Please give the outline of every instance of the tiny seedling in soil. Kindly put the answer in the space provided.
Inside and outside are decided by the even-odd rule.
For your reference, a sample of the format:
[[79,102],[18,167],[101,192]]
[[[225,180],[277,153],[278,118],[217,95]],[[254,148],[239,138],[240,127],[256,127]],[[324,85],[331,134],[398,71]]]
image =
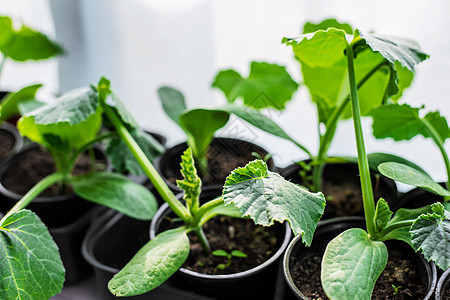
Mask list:
[[230,253],[224,250],[216,250],[211,253],[215,256],[226,257],[227,261],[224,265],[223,263],[218,265],[217,265],[214,271],[214,275],[217,271],[218,270],[224,270],[231,265],[232,261],[232,257],[243,258],[247,258],[247,255],[241,251],[237,250],[234,250]]
[[397,294],[402,287],[403,286],[396,286],[393,284],[391,285],[394,290],[393,294],[394,296],[397,295]]

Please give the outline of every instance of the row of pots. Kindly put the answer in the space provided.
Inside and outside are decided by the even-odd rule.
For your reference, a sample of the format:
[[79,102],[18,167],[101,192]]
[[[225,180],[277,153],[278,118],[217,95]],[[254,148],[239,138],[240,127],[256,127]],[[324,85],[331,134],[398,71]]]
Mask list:
[[[291,272],[294,265],[300,263],[312,255],[304,253],[310,250],[320,255],[328,241],[347,228],[364,226],[362,218],[347,218],[320,221],[312,248],[306,249],[296,238],[287,246],[292,236],[288,227],[284,227],[284,237],[279,249],[268,261],[257,267],[247,271],[229,275],[204,275],[183,268],[175,275],[159,288],[136,299],[227,299],[252,298],[256,295],[263,299],[308,299],[292,280]],[[60,225],[57,220],[54,226],[49,226],[52,235],[60,248],[63,261],[67,270],[66,285],[77,282],[85,277],[85,271],[89,269],[86,259],[94,269],[99,286],[98,291],[103,291],[102,299],[114,298],[107,289],[107,282],[149,238],[148,229],[150,225],[150,236],[154,237],[160,219],[156,216],[151,223],[131,219],[110,210],[99,207],[71,196],[71,200],[57,200],[76,203],[77,208],[64,204],[63,209],[68,209],[69,216],[77,209],[82,209],[76,215],[82,217]],[[349,179],[359,183],[357,166],[350,164],[326,165],[324,172],[325,180],[336,182]],[[181,144],[169,150],[158,159],[157,165],[161,174],[167,177],[178,169],[179,164],[178,159],[187,145]],[[429,299],[433,293],[437,279],[435,265],[427,262],[418,254],[412,254],[419,263],[418,270],[425,275],[424,284],[427,288],[423,299]],[[230,153],[239,149],[250,152],[257,151],[262,158],[267,153],[262,148],[242,141],[231,139],[214,139],[214,149],[226,148]],[[397,192],[393,182],[381,176],[381,183],[374,185],[380,188],[377,193],[389,201],[395,200]],[[4,205],[3,199],[11,198],[15,201],[21,197],[6,190],[1,184],[5,166],[13,161],[15,157],[9,157],[0,168],[0,196]],[[223,177],[211,178],[211,185],[203,189],[204,197],[218,195],[221,191]],[[284,177],[299,184],[298,172],[299,165],[294,165],[280,171]],[[46,214],[37,207],[28,207],[37,213],[47,225],[54,221],[46,220]],[[55,213],[56,205],[52,203],[51,216],[61,216],[67,222],[67,217],[63,214]],[[209,154],[210,159],[222,160],[223,152]],[[436,299],[444,299],[442,295],[446,287],[441,287],[435,293]],[[277,268],[283,254],[282,273],[283,277],[277,275]],[[32,205],[39,206],[41,202],[46,202],[46,197],[35,199]],[[162,216],[167,213],[167,206],[162,206],[157,216]],[[179,191],[172,180],[168,179],[167,184],[175,191]],[[143,184],[145,177],[132,177],[136,181]],[[83,239],[83,258],[78,250]],[[441,280],[448,287],[450,281],[443,276]],[[274,170],[273,161],[269,159],[268,166]],[[335,168],[342,168],[346,171],[337,172]],[[9,209],[6,204],[1,210]],[[418,192],[410,192],[405,197]],[[85,236],[88,226],[90,231]],[[147,183],[146,186],[151,189],[151,185]],[[232,170],[238,166],[231,166]],[[91,219],[95,221],[90,225]]]

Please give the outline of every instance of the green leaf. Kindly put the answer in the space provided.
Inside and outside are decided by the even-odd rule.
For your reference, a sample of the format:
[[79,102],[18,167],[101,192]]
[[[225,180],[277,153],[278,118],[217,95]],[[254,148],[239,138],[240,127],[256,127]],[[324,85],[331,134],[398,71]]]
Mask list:
[[199,223],[201,225],[205,224],[207,221],[216,216],[219,215],[229,216],[235,218],[242,218],[242,215],[240,210],[235,205],[231,204],[225,206],[225,203],[221,204],[223,205],[216,206],[213,208],[208,210],[202,217]]
[[[124,174],[127,172],[137,175],[145,174],[143,170],[132,153],[125,143],[120,137],[115,137],[109,141],[106,150],[106,152],[112,163],[116,171]],[[151,162],[158,156],[164,152],[164,147],[157,142],[153,137],[140,129],[135,129],[130,132],[134,139],[146,156]]]
[[[422,168],[410,161],[401,157],[392,154],[382,153],[370,153],[372,154],[368,154],[369,165],[372,170],[378,171],[378,167],[381,163],[388,162],[394,162],[403,164],[422,172],[425,172]],[[357,157],[355,161],[357,164]]]
[[390,105],[381,106],[373,110],[370,114],[373,119],[373,133],[375,137],[379,139],[388,137],[392,138],[396,141],[405,140],[409,140],[419,134],[427,138],[431,137],[427,128],[423,122],[427,122],[435,129],[444,142],[449,137],[450,131],[446,119],[439,114],[439,112],[429,112],[423,119],[419,115],[419,110],[422,108],[414,108],[406,104],[400,105],[392,104]]
[[343,232],[331,241],[328,245],[325,251],[322,262],[321,279],[323,288],[328,297],[333,300],[348,299],[371,299],[372,292],[377,279],[384,269],[387,263],[388,257],[388,252],[386,247],[383,242],[374,241],[369,238],[367,232],[358,228],[353,228]]
[[237,250],[233,250],[231,253],[231,255],[235,257],[246,258],[247,256],[246,254],[241,251]]
[[0,109],[0,122],[4,121],[15,115],[20,114],[18,107],[19,103],[29,100],[34,99],[37,91],[43,84],[34,84],[36,85],[31,85],[23,88],[17,92],[8,94],[2,99]]
[[270,107],[280,110],[284,109],[287,102],[292,99],[293,93],[298,89],[298,84],[292,79],[283,66],[261,62],[252,62],[250,68],[250,73],[248,78],[244,79],[236,72],[232,70],[227,70],[219,73],[216,77],[213,86],[220,88],[224,92],[227,97],[229,102],[233,102],[238,96],[242,96],[244,100],[245,105],[258,109]]
[[383,163],[378,166],[380,173],[385,176],[394,180],[407,184],[423,188],[433,193],[443,196],[450,196],[450,191],[446,190],[432,179],[429,175],[423,172],[416,169],[403,164],[392,162]]
[[323,213],[325,205],[325,199],[322,193],[314,194],[282,178],[279,174],[268,171],[267,166],[262,160],[256,160],[249,163],[244,167],[235,169],[228,177],[224,186],[223,195],[224,201],[226,205],[232,203],[238,207],[244,217],[249,216],[253,219],[255,223],[265,226],[270,226],[276,221],[282,222],[286,220],[290,223],[291,228],[296,235],[301,234],[303,242],[307,245],[311,244],[314,232],[318,222]]
[[59,254],[57,246],[50,235],[47,228],[35,214],[28,210],[23,210],[11,215],[3,221],[0,228],[1,240],[2,242],[0,246],[1,256],[1,278],[0,299],[20,299],[45,300],[60,292],[63,286],[65,273],[64,267]]
[[211,253],[215,256],[219,256],[226,257],[228,256],[228,253],[224,250],[216,250]]
[[173,88],[165,86],[158,89],[158,93],[161,103],[166,114],[176,123],[180,125],[180,117],[186,109],[185,100],[183,94],[179,91]]
[[121,175],[112,173],[98,172],[75,177],[71,181],[75,193],[79,196],[85,199],[114,209],[130,217],[141,220],[151,220],[157,209],[157,203],[154,196],[149,190]]
[[303,34],[310,33],[312,33],[319,30],[326,30],[329,28],[334,28],[343,30],[348,34],[353,34],[353,29],[349,24],[345,23],[340,23],[335,19],[325,19],[327,20],[321,21],[322,22],[315,24],[317,23],[306,22],[303,28]]
[[433,260],[440,269],[445,270],[450,267],[450,212],[446,211],[441,203],[436,203],[432,205],[432,213],[423,214],[416,219],[411,227],[410,231],[413,248],[417,251],[421,251],[427,260]]
[[399,100],[403,94],[403,91],[410,86],[414,77],[414,73],[409,70],[408,69],[408,68],[402,66],[400,62],[396,61],[394,65],[395,67],[396,75],[395,79],[395,83],[398,89],[398,91],[396,94],[392,94],[391,99],[395,101]]
[[181,227],[175,229],[169,230],[159,234],[140,249],[127,265],[109,281],[108,288],[115,295],[121,297],[139,295],[152,290],[159,286],[180,268],[189,255],[189,240],[186,233],[186,228]]
[[229,121],[229,114],[227,111],[216,109],[206,109],[198,108],[200,109],[195,109],[184,112],[180,117],[180,124],[187,134],[188,140],[188,146],[192,148],[194,157],[198,158],[201,154],[205,155],[210,144],[216,131],[224,126]]
[[390,209],[388,203],[382,198],[381,197],[377,203],[374,218],[375,229],[378,233],[379,232],[385,228],[389,221],[393,213]]
[[177,180],[177,186],[181,188],[184,192],[183,199],[187,200],[186,201],[186,205],[193,216],[197,210],[199,206],[199,198],[201,190],[201,180],[197,174],[197,172],[192,154],[191,148],[186,149],[181,157],[181,164],[180,162],[181,169],[181,173],[183,177],[183,180]]
[[412,71],[414,71],[415,66],[429,57],[429,55],[421,51],[419,45],[414,41],[407,39],[400,38],[373,34],[364,34],[359,31],[359,36],[366,41],[367,44],[373,51],[381,53],[383,57],[393,64],[398,60],[404,68],[405,67]]
[[36,109],[37,109],[47,104],[48,103],[42,102],[41,101],[34,99],[29,100],[21,101],[17,106],[19,113],[19,115],[25,115]]
[[12,24],[12,19],[6,16],[0,16],[0,49],[4,47],[5,45],[9,43],[10,40],[14,34],[14,30]]
[[54,101],[31,112],[20,119],[17,126],[21,134],[40,144],[52,147],[46,142],[45,135],[52,135],[57,136],[63,141],[71,147],[77,148],[89,142],[95,138],[101,125],[101,109],[97,100],[97,95],[91,88],[83,88],[70,91],[58,98]]

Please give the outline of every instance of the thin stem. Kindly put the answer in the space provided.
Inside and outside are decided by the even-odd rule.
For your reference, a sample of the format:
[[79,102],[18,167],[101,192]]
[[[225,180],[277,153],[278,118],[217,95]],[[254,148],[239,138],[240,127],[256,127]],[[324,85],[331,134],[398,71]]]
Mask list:
[[429,121],[423,118],[421,120],[425,126],[428,132],[438,147],[442,155],[445,165],[447,173],[447,179],[446,186],[448,190],[450,187],[450,161],[448,156],[444,147],[444,142],[441,137],[437,131],[431,124]]
[[351,103],[352,103],[352,111],[358,155],[358,164],[360,176],[366,224],[368,233],[372,236],[375,232],[374,227],[374,216],[375,208],[370,175],[370,171],[366,152],[364,142],[363,132],[361,122],[361,116],[358,98],[353,58],[353,42],[347,46],[347,58],[349,79]]
[[224,204],[223,197],[219,197],[217,198],[207,202],[201,206],[200,207],[197,211],[194,217],[193,224],[193,226],[200,226],[204,224],[200,224],[201,221],[203,217],[206,213],[210,211],[214,208],[220,206]]
[[55,183],[64,180],[68,175],[65,173],[58,172],[49,175],[41,180],[22,197],[22,199],[17,202],[13,207],[2,219],[0,223],[3,224],[4,220],[5,220],[11,215],[23,209],[34,199],[38,196],[46,189]]
[[104,111],[115,127],[120,137],[126,144],[154,186],[165,202],[167,202],[175,214],[179,217],[187,224],[191,224],[191,216],[186,208],[175,196],[165,183],[139,146],[125,127],[121,120],[116,114],[113,109],[106,105],[103,105]]
[[388,234],[389,233],[397,229],[405,227],[411,227],[414,221],[415,220],[406,220],[402,221],[396,222],[386,227],[376,235],[379,236],[382,238]]
[[211,248],[207,238],[202,228],[203,227],[198,227],[198,228],[194,230],[199,241],[206,253],[209,254],[211,253]]

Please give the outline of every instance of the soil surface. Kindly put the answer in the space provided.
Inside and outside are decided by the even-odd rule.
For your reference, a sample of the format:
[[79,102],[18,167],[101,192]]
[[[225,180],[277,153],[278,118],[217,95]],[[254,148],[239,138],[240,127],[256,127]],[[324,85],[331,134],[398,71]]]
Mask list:
[[[55,163],[49,153],[45,149],[38,147],[26,152],[7,167],[2,178],[1,177],[2,184],[5,188],[18,194],[23,195],[27,192],[38,182],[46,176],[56,171]],[[89,172],[93,167],[88,153],[81,155],[76,164],[73,174],[78,175]],[[40,196],[55,196],[73,193],[71,189],[58,184],[54,184],[43,192]],[[105,169],[106,160],[98,160],[93,168],[102,170]]]
[[444,300],[450,300],[450,289],[448,289],[445,294],[444,296]]
[[[388,248],[389,252],[389,257],[387,265],[375,285],[372,298],[377,300],[386,299],[406,300],[407,299],[422,299],[426,295],[427,289],[426,277],[423,277],[418,273],[415,258],[409,253],[395,249]],[[328,299],[325,294],[322,288],[320,278],[320,274],[322,255],[315,254],[307,259],[294,263],[292,272],[293,280],[302,293],[310,299],[319,300],[323,300]],[[395,291],[392,285],[399,287],[397,292],[394,296]]]
[[[261,151],[260,148],[252,145],[244,144],[245,145],[239,144],[237,140],[231,140],[229,146],[225,142],[216,144],[213,142],[207,150],[208,170],[206,175],[202,176],[202,186],[222,184],[225,182],[227,176],[236,168],[245,166],[249,162],[254,160],[258,157],[253,156],[251,152],[257,152],[262,158],[268,153]],[[172,183],[176,185],[176,179],[182,179],[182,176],[180,172],[181,152],[177,155],[174,155],[173,162],[168,162],[162,171],[165,177]],[[198,165],[196,170],[199,170]]]
[[277,224],[270,227],[255,226],[252,220],[244,219],[239,219],[222,216],[218,216],[208,221],[203,227],[211,247],[212,251],[219,250],[224,250],[230,253],[234,250],[238,250],[246,254],[247,258],[233,257],[230,265],[224,271],[217,269],[218,264],[227,264],[227,258],[213,255],[205,255],[202,247],[193,233],[188,234],[191,242],[189,257],[182,267],[204,274],[232,274],[248,270],[263,263],[272,257],[282,244],[284,237],[284,233],[283,225]]
[[0,129],[0,160],[4,158],[7,154],[8,155],[13,148],[15,144],[15,138],[12,134],[7,131],[3,130]]

